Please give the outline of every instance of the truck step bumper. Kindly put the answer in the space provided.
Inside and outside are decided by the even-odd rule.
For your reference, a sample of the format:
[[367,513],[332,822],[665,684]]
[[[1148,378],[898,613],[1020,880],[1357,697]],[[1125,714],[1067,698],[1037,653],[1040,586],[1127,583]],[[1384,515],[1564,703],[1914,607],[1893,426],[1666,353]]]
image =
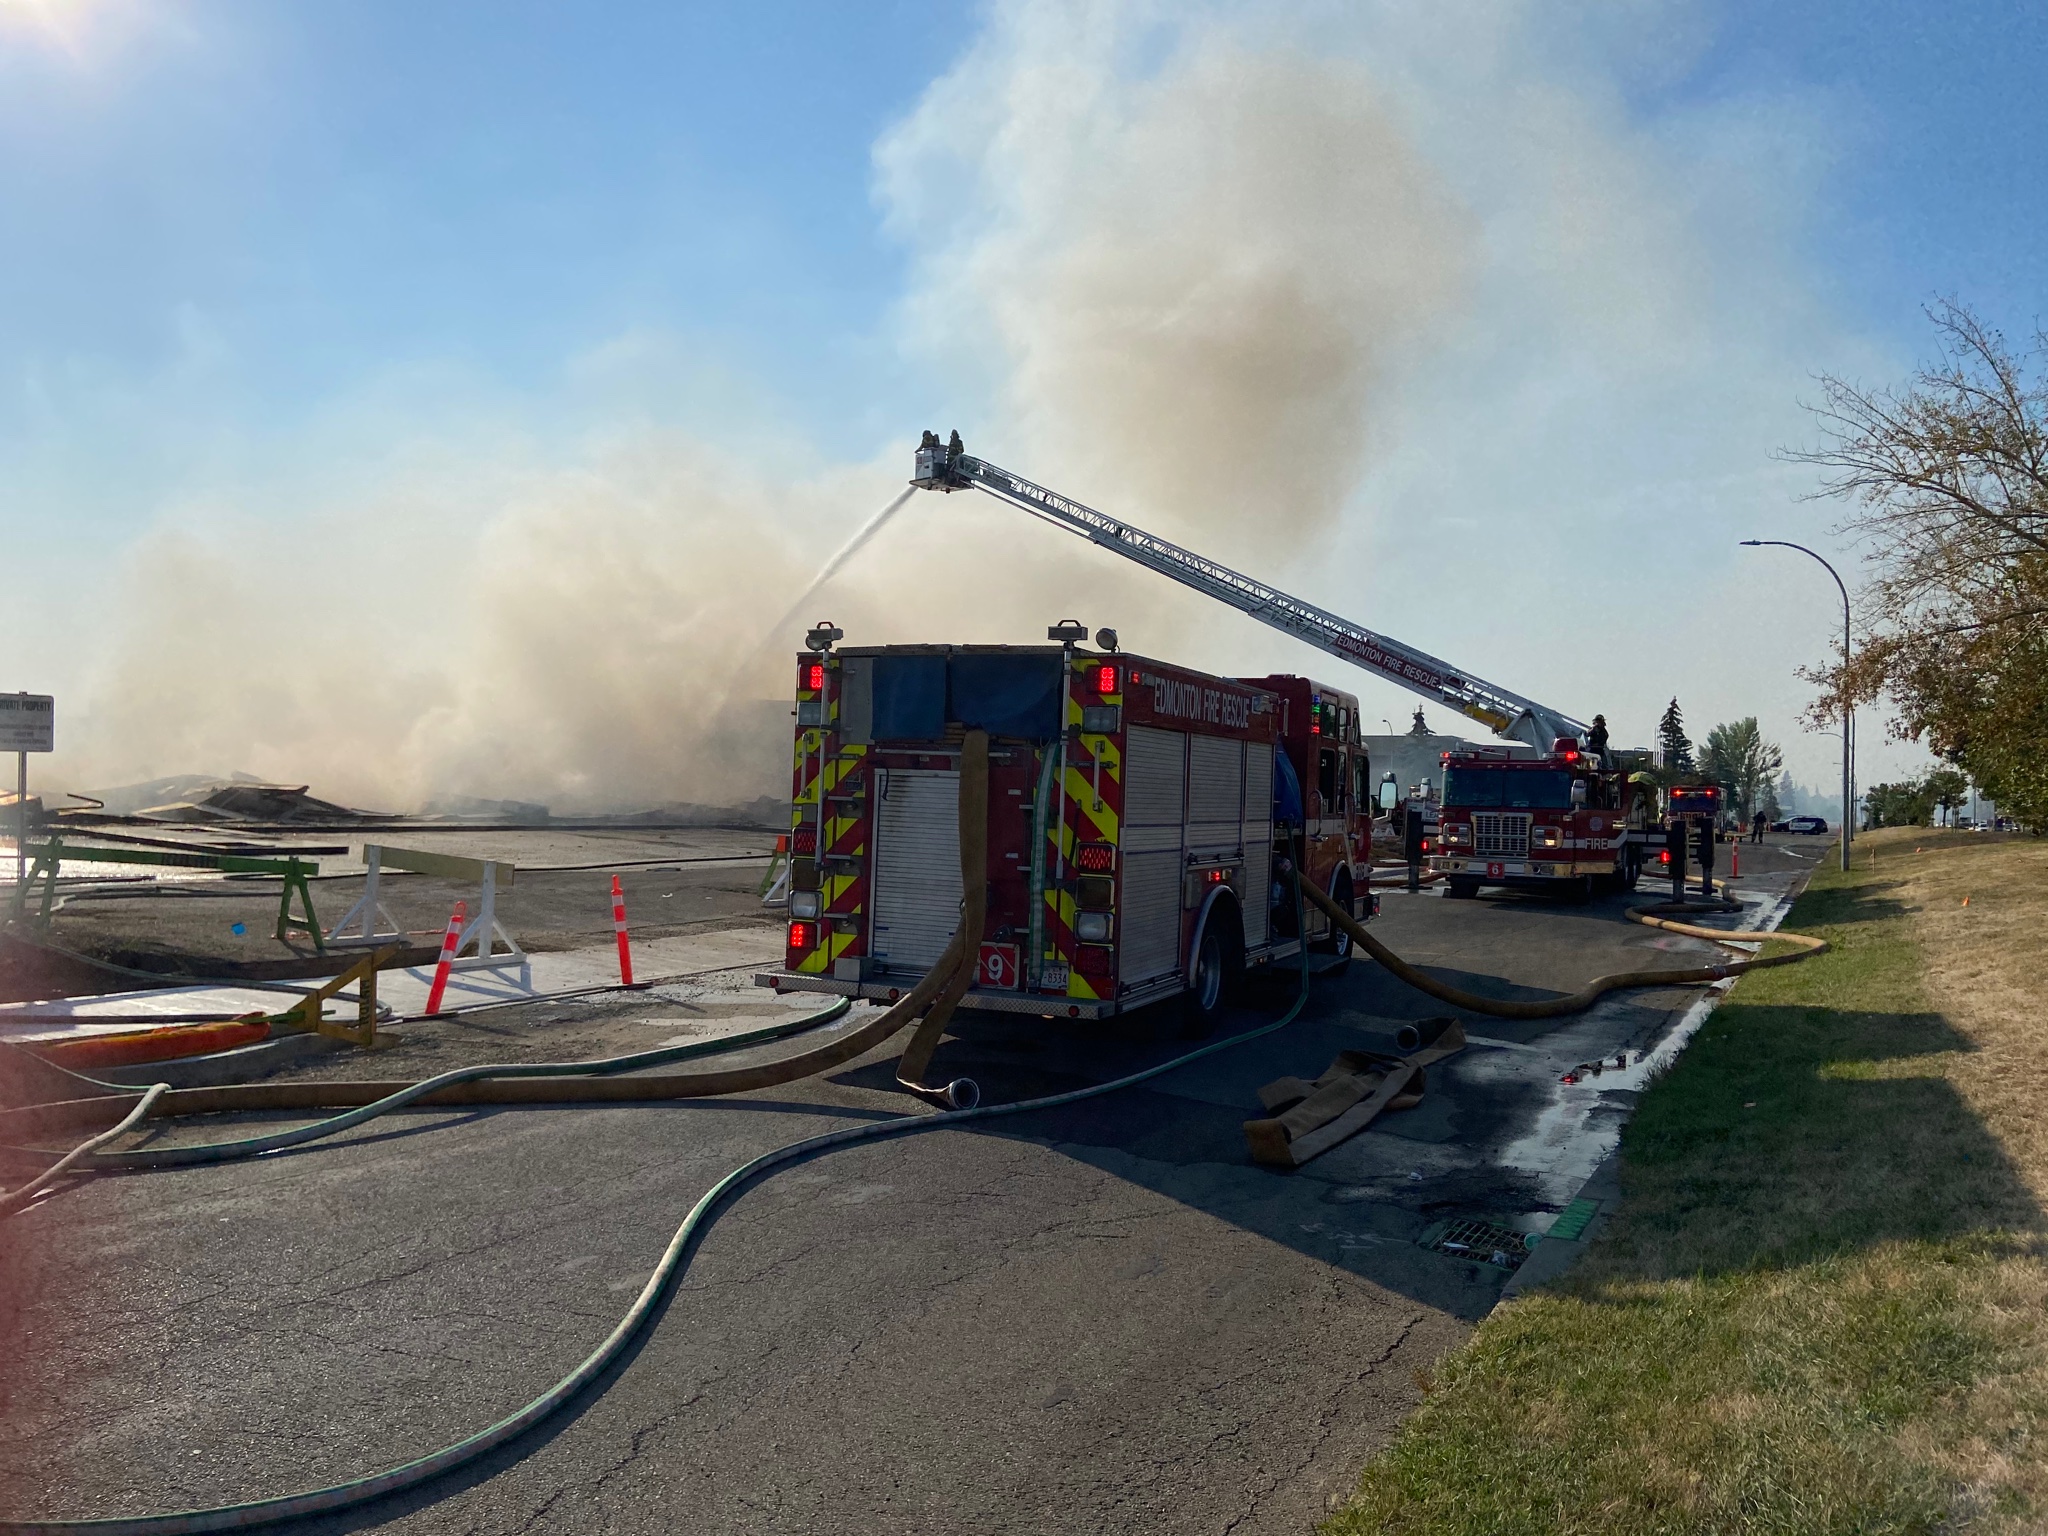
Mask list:
[[[1111,1017],[1133,1003],[1107,999],[1083,999],[1007,991],[970,991],[963,997],[960,1007],[988,1011],[1086,1019]],[[755,974],[754,984],[782,992],[820,993],[888,1004],[899,1000],[916,982],[859,982],[816,975],[779,971]]]

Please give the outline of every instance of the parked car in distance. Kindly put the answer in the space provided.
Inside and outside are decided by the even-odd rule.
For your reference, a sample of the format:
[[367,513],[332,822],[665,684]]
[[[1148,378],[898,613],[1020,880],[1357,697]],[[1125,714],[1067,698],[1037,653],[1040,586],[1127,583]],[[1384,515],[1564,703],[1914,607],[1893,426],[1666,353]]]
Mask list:
[[1829,831],[1829,825],[1824,818],[1816,816],[1795,816],[1771,824],[1770,830],[1774,832],[1813,835],[1823,835]]

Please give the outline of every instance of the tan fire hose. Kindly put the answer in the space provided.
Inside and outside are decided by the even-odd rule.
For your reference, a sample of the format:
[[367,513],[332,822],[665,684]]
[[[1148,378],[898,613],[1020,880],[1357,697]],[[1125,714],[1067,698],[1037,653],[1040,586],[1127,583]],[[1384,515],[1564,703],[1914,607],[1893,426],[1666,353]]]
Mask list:
[[1824,939],[1779,931],[1732,931],[1675,922],[1655,914],[1674,909],[1674,903],[1631,908],[1627,915],[1632,921],[1686,935],[1726,943],[1781,940],[1799,947],[1790,953],[1748,958],[1717,965],[1673,969],[1625,971],[1598,977],[1568,996],[1537,1001],[1516,1001],[1488,998],[1436,980],[1397,955],[1309,881],[1301,881],[1302,894],[1352,936],[1355,942],[1397,978],[1434,998],[1469,1011],[1495,1017],[1526,1019],[1555,1017],[1584,1010],[1607,992],[1628,988],[1706,984],[1757,970],[1796,962],[1829,948]]
[[1355,1050],[1340,1051],[1327,1070],[1313,1081],[1287,1075],[1263,1086],[1258,1096],[1269,1117],[1243,1123],[1248,1145],[1254,1160],[1266,1166],[1296,1168],[1365,1128],[1384,1111],[1406,1110],[1423,1102],[1427,1067],[1462,1050],[1467,1042],[1461,1024],[1446,1016],[1403,1026],[1397,1038],[1401,1055]]
[[[979,1092],[969,1079],[931,1089],[920,1081],[948,1020],[974,979],[986,909],[988,738],[985,731],[969,730],[963,743],[960,800],[960,838],[964,900],[962,923],[937,963],[905,996],[878,1017],[813,1050],[755,1065],[619,1077],[485,1079],[450,1085],[416,1101],[420,1107],[520,1104],[623,1103],[720,1096],[777,1086],[831,1070],[888,1041],[928,1007],[932,1007],[899,1064],[898,1079],[906,1087],[956,1108],[970,1108]],[[248,1084],[168,1090],[156,1099],[150,1119],[242,1111],[293,1111],[368,1106],[413,1085],[407,1081],[338,1080]],[[0,1111],[0,1142],[18,1126],[29,1134],[46,1134],[109,1122],[131,1101],[128,1094],[113,1094]]]

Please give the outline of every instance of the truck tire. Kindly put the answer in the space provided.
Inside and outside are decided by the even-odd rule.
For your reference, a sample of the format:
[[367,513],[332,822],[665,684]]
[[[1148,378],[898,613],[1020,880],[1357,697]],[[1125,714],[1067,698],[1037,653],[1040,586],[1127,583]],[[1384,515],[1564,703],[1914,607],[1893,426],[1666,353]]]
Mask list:
[[[1312,952],[1335,957],[1334,961],[1318,973],[1324,976],[1339,976],[1349,967],[1355,946],[1352,934],[1332,922],[1330,933],[1323,939],[1313,941],[1310,946]],[[1348,913],[1352,910],[1353,894],[1349,873],[1340,873],[1333,886],[1332,900]]]
[[1481,884],[1476,880],[1465,878],[1449,878],[1445,885],[1445,896],[1449,899],[1471,899],[1476,898]]
[[1235,909],[1220,903],[1204,924],[1192,967],[1192,983],[1179,997],[1182,1034],[1202,1039],[1214,1031],[1227,999],[1237,992],[1245,969],[1240,922]]

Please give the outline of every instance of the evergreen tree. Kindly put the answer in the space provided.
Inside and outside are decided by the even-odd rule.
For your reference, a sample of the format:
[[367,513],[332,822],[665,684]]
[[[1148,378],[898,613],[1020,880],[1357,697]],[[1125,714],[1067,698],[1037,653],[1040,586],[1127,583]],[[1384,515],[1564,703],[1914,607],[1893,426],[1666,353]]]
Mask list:
[[1664,775],[1667,783],[1681,777],[1693,775],[1696,771],[1691,742],[1684,730],[1682,714],[1677,698],[1673,697],[1658,725],[1658,744],[1662,754]]
[[1803,799],[1803,793],[1796,784],[1789,771],[1781,773],[1772,802],[1779,808],[1773,814],[1773,819],[1799,813]]

